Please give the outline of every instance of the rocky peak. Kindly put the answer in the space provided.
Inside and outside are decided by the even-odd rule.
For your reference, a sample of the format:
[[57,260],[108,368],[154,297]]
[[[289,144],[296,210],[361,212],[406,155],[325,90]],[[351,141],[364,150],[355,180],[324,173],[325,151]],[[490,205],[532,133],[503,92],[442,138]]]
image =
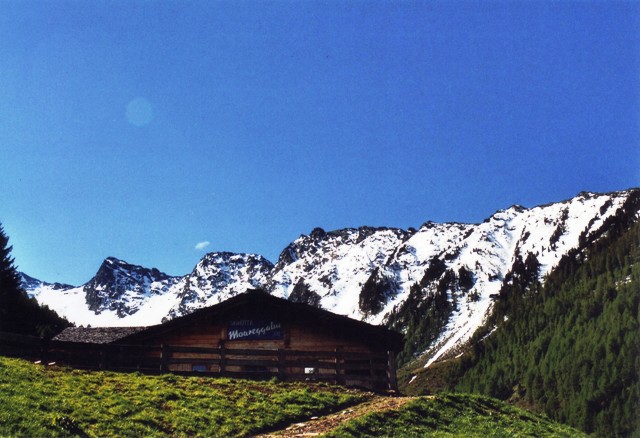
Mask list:
[[147,268],[137,265],[130,264],[114,257],[107,257],[103,262],[92,280],[88,283],[95,287],[102,285],[108,285],[117,284],[121,292],[128,286],[145,282],[151,283],[166,280],[172,277],[154,268]]
[[351,316],[360,317],[359,295],[362,288],[375,269],[385,264],[396,247],[411,236],[410,232],[395,228],[365,226],[357,228],[348,228],[327,232],[318,228],[314,229],[309,236],[302,235],[288,246],[280,256],[278,263],[274,268],[268,288],[271,293],[297,300],[311,301],[316,305]]
[[113,257],[108,257],[103,262],[94,277],[83,286],[86,296],[86,301],[90,309],[99,312],[106,309],[116,310],[120,313],[127,314],[129,310],[116,303],[126,294],[142,294],[154,292],[154,284],[159,285],[174,278],[154,268],[147,268],[131,264]]
[[31,291],[43,287],[47,287],[53,290],[67,290],[73,288],[73,286],[61,283],[47,283],[40,280],[34,278],[24,273],[20,273],[21,286],[31,297],[32,295]]
[[272,263],[262,256],[254,254],[240,254],[228,252],[213,252],[205,255],[190,274],[183,278],[183,287],[178,296],[179,302],[170,310],[169,317],[172,318],[183,315],[201,307],[212,305],[229,298],[248,289],[264,289],[268,283],[271,273],[274,267]]

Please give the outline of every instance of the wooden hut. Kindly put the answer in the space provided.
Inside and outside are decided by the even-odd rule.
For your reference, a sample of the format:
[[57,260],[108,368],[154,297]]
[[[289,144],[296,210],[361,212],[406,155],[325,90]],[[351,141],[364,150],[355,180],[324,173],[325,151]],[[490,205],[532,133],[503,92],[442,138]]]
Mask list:
[[323,380],[351,386],[360,386],[376,389],[396,389],[395,355],[402,347],[403,339],[401,335],[380,326],[372,325],[307,305],[278,298],[260,290],[251,290],[220,303],[159,325],[149,327],[107,328],[72,328],[64,331],[53,340],[70,345],[82,341],[109,346],[110,351],[101,353],[105,368],[117,368],[127,362],[129,367],[135,367],[132,350],[140,364],[146,363],[163,371],[190,373],[194,372],[246,377],[277,377],[282,380]]

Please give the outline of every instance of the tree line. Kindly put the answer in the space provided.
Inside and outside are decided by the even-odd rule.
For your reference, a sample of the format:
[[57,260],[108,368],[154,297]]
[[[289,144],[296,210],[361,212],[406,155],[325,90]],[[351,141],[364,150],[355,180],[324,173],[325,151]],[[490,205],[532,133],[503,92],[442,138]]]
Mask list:
[[9,239],[0,223],[0,331],[45,337],[52,337],[63,329],[71,324],[52,310],[45,306],[40,306],[35,299],[29,297],[21,286],[20,276],[14,264],[14,260],[11,256],[12,248],[9,244]]
[[513,282],[513,289],[503,291],[491,324],[499,326],[495,333],[482,342],[475,342],[471,351],[453,366],[449,376],[450,389],[486,394],[542,411],[553,418],[599,436],[627,436],[640,433],[640,417],[638,411],[640,396],[640,224],[634,214],[611,226],[583,251],[573,253],[563,259],[560,264],[545,280],[543,285],[529,275],[536,264],[523,262],[520,278],[526,277],[531,281]]

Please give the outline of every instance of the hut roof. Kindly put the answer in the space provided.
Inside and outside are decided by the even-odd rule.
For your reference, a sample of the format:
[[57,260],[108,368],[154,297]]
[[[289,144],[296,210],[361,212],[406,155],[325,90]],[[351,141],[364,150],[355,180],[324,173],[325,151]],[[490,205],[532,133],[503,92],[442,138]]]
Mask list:
[[197,310],[189,314],[158,325],[145,327],[79,328],[67,329],[53,339],[81,342],[134,344],[151,340],[155,337],[201,321],[213,321],[226,319],[239,314],[246,318],[277,318],[286,321],[314,327],[337,337],[355,339],[365,344],[380,346],[392,351],[401,351],[403,344],[403,336],[382,326],[376,326],[302,303],[298,303],[273,296],[261,290],[250,290],[215,305]]
[[65,329],[52,339],[58,341],[104,344],[111,343],[146,329],[146,327],[70,327]]

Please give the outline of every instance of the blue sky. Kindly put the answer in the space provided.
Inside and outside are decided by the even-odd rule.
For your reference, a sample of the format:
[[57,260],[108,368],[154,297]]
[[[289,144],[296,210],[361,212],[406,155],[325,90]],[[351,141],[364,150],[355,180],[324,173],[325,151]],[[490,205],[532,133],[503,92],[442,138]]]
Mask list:
[[363,226],[418,227],[427,220],[477,222],[512,204],[531,206],[569,198],[584,190],[603,192],[640,186],[640,2],[564,2],[252,1],[248,2],[170,1],[8,1],[0,2],[0,219],[10,239],[18,268],[42,280],[80,284],[90,279],[107,255],[176,275],[187,274],[207,251],[224,251],[260,253],[274,262],[287,243],[319,226],[327,230]]

